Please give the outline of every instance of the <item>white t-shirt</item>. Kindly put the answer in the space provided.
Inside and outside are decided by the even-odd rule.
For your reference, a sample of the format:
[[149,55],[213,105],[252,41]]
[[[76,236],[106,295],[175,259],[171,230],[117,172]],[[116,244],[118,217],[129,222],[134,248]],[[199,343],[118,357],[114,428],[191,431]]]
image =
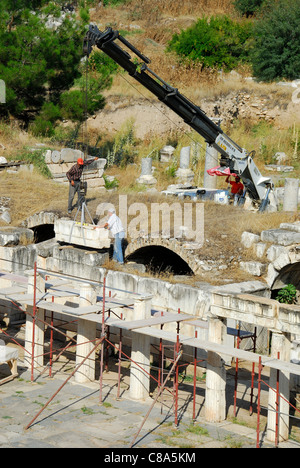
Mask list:
[[115,236],[117,233],[124,232],[124,229],[121,221],[119,217],[114,213],[109,217],[109,218],[107,222],[112,235]]

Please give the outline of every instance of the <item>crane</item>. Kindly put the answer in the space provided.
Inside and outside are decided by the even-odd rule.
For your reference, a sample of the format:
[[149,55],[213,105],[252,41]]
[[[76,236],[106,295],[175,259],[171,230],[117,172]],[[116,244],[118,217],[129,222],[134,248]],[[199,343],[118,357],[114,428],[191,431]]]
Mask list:
[[[178,115],[193,129],[202,136],[209,145],[217,150],[220,155],[220,164],[224,169],[228,167],[231,173],[238,175],[243,182],[246,190],[255,207],[260,211],[277,211],[277,202],[274,190],[274,185],[271,178],[262,176],[253,159],[255,152],[246,150],[235,142],[215,123],[208,117],[202,109],[157,75],[154,71],[149,68],[150,59],[143,54],[116,30],[110,27],[101,32],[96,25],[90,24],[83,41],[83,54],[88,57],[91,53],[94,45],[106,54],[125,70],[135,79]],[[129,52],[134,54],[133,59]]]

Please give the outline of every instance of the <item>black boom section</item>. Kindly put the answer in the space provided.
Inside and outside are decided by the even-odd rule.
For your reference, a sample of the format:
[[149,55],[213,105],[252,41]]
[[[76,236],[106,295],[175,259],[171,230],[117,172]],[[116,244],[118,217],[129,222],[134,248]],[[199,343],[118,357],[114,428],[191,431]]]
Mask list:
[[[176,89],[166,83],[146,65],[151,61],[146,57],[116,31],[109,28],[102,33],[95,25],[90,25],[84,40],[84,54],[88,56],[92,50],[92,46],[95,45],[117,63],[133,77],[184,120],[187,124],[201,135],[209,144],[213,144],[218,136],[223,132],[220,127],[210,120],[203,111],[184,96]],[[123,49],[115,42],[117,39],[142,60],[143,64],[133,62],[129,53]]]

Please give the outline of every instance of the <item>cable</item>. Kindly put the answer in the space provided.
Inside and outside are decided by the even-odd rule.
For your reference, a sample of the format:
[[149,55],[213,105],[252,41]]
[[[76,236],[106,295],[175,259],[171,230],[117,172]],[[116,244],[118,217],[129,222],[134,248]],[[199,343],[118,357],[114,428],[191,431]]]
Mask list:
[[[127,84],[128,84],[134,89],[146,100],[153,105],[154,108],[158,111],[175,126],[179,129],[181,129],[177,123],[175,122],[167,115],[155,104],[147,97],[132,83],[122,74],[119,71],[118,75],[125,80]],[[208,148],[206,148],[206,152],[214,159],[218,162],[218,157],[215,156],[215,154],[209,152]],[[186,132],[184,132],[187,137],[194,143],[197,144],[198,142],[190,135]]]

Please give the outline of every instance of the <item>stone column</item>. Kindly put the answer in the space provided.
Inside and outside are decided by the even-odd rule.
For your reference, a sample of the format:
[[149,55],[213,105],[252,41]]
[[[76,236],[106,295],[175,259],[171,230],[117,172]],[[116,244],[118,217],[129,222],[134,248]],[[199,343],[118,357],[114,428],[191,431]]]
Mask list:
[[[96,333],[96,322],[92,322],[83,318],[79,318],[77,328],[77,336],[76,359],[76,366],[79,365],[95,345]],[[82,383],[95,380],[95,353],[94,351],[75,374],[75,382]],[[79,308],[91,305],[96,304],[96,292],[91,284],[82,284],[80,290],[80,295]]]
[[141,161],[141,175],[152,175],[152,158],[143,158]]
[[283,206],[283,211],[288,212],[296,212],[298,207],[298,199],[299,183],[299,179],[296,179],[289,178],[285,179],[284,195]]
[[[34,369],[42,368],[44,365],[44,332],[45,328],[44,321],[45,316],[44,309],[36,308],[35,319],[35,325],[33,328],[33,305],[31,306],[27,306],[26,322],[25,337],[25,344],[24,365],[29,368],[32,364],[32,342],[34,336]],[[36,277],[36,297],[37,301],[41,295],[45,294],[45,280],[41,275],[37,274]],[[34,272],[30,270],[28,277],[28,287],[27,292],[33,296],[34,296]]]
[[206,145],[205,164],[204,176],[203,187],[209,189],[216,189],[217,187],[217,176],[210,176],[207,172],[207,170],[211,169],[217,166],[218,166],[218,151],[207,143]]
[[[139,333],[136,331],[132,331],[132,341],[131,360],[132,358],[130,373],[130,398],[138,400],[144,400],[149,396],[150,384],[150,337]],[[152,317],[151,316],[151,304],[152,296],[147,295],[143,296],[139,296],[134,305],[134,320],[140,320]],[[145,373],[142,369],[145,369]]]
[[181,183],[190,183],[192,182],[194,177],[194,173],[190,169],[189,167],[190,163],[190,146],[186,147],[181,148],[180,155],[180,164],[179,168],[176,172],[176,176]]
[[[223,360],[220,354],[208,350],[207,357],[206,390],[205,403],[205,421],[214,423],[222,421],[226,419],[226,396],[225,392],[226,388],[226,373]],[[217,317],[209,318],[208,341],[220,344],[222,344],[226,335],[226,321]]]
[[183,147],[180,152],[180,168],[183,169],[189,169],[190,161],[190,148],[189,146],[187,147]]
[[[287,372],[279,371],[279,393],[283,398],[279,397],[278,435],[278,443],[288,439],[289,435],[289,410],[290,408],[288,403],[290,390],[289,387],[289,373]],[[267,430],[267,439],[275,443],[276,433],[276,392],[277,378],[278,370],[270,368],[270,375],[269,384],[272,389],[269,389],[268,411]],[[278,351],[280,354],[279,359],[290,362],[290,351],[291,347],[290,336],[279,332],[272,332],[272,341],[271,356],[277,359]]]
[[141,173],[140,177],[136,180],[136,182],[141,184],[152,185],[156,184],[157,180],[153,177],[152,172],[152,158],[143,158],[141,161]]

